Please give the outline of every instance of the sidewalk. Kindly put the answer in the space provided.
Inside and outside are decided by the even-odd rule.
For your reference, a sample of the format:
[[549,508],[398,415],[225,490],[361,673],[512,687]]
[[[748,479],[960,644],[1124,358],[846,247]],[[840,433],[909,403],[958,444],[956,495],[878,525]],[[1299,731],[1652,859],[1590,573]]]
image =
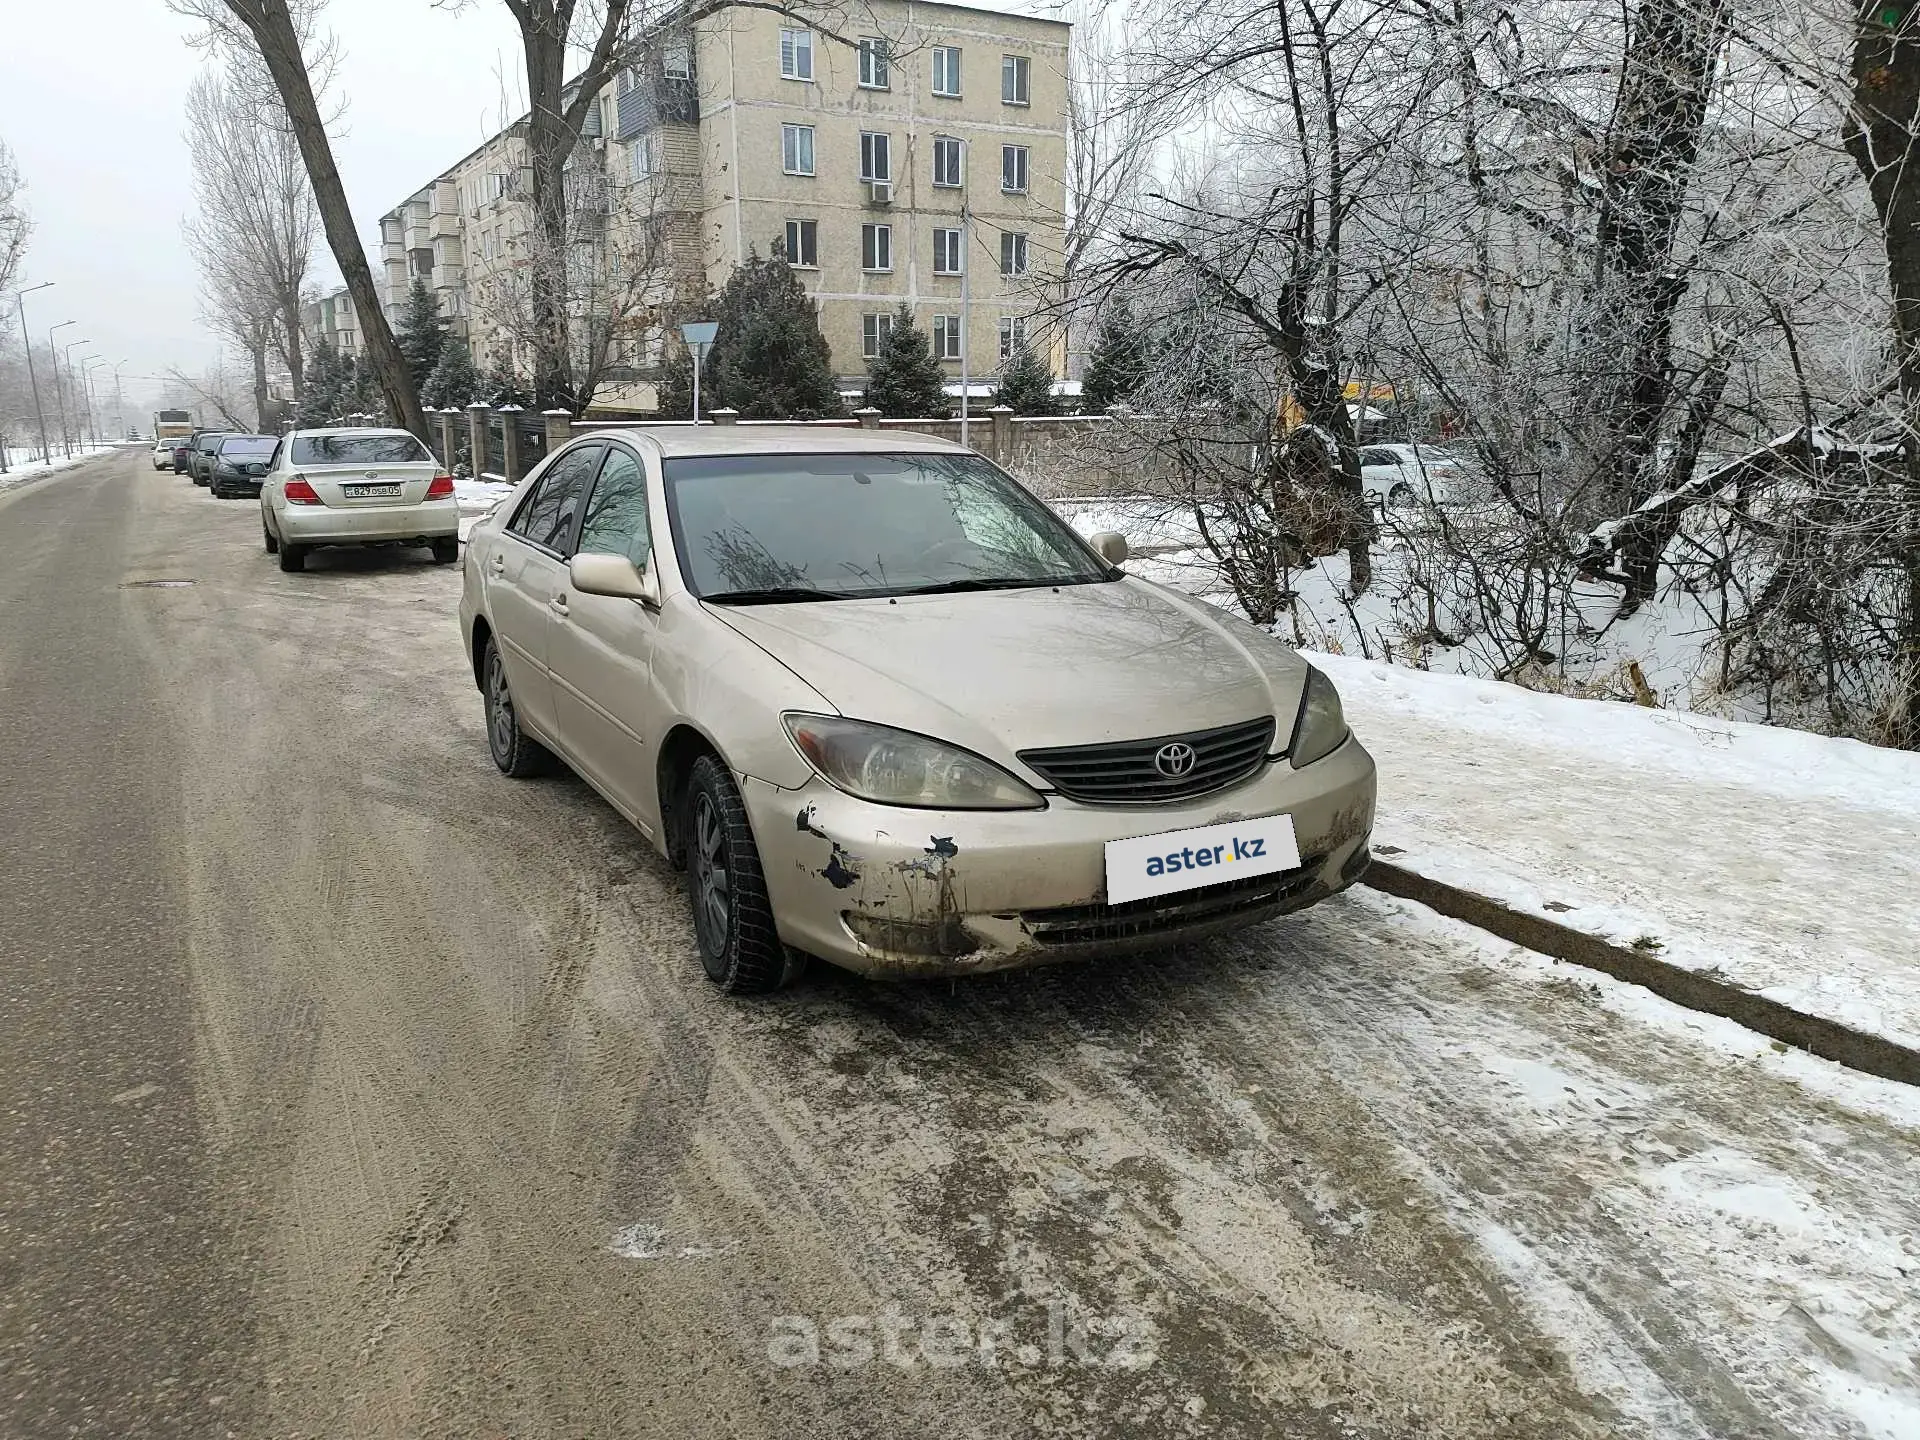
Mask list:
[[1920,757],[1790,730],[1534,693],[1508,685],[1330,656],[1311,656],[1340,686],[1349,718],[1380,763],[1380,803],[1374,846],[1398,865],[1766,995],[1796,1009],[1920,1049]]

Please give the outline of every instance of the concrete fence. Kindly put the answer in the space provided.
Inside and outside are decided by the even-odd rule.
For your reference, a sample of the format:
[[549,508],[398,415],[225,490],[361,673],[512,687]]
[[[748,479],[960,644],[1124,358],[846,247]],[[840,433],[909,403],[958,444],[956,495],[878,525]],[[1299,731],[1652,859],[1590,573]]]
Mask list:
[[[798,422],[742,420],[736,411],[724,408],[707,413],[702,424],[748,428],[777,424],[824,428],[903,431],[961,443],[1016,474],[1043,496],[1100,493],[1112,489],[1120,474],[1110,458],[1123,448],[1113,446],[1115,416],[1019,417],[1002,405],[971,414],[964,425],[960,419],[895,419],[867,407],[846,418]],[[460,410],[428,411],[437,458],[449,469],[514,484],[545,456],[579,435],[601,432],[688,427],[691,421],[577,420],[561,409],[535,414],[511,406],[496,410],[481,403]]]

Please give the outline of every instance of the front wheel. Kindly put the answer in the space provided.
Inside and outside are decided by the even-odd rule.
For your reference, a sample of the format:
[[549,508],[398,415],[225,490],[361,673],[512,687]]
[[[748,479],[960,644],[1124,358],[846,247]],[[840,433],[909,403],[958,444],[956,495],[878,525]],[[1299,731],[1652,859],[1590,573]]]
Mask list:
[[760,861],[743,803],[726,767],[710,754],[696,760],[688,780],[684,810],[687,825],[688,881],[699,953],[708,978],[727,994],[752,994],[776,991],[797,975],[799,967],[778,938]]
[[552,754],[527,735],[518,724],[503,660],[496,644],[489,638],[485,644],[482,664],[487,728],[490,752],[497,767],[509,777],[524,778],[544,773],[552,767]]

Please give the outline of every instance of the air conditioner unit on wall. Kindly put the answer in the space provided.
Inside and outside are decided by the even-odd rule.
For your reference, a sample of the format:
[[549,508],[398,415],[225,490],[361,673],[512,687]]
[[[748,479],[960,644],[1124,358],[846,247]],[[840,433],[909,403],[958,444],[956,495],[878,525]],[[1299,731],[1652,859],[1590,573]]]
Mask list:
[[873,180],[868,182],[870,203],[877,206],[890,206],[893,198],[893,186],[891,180]]

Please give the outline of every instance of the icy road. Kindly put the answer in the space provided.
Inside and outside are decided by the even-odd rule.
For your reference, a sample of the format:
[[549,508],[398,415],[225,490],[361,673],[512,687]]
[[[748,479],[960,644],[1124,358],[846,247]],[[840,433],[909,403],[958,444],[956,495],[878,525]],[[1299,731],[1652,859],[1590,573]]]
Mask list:
[[928,1436],[1911,1437],[1920,1433],[1920,1103],[1898,1086],[1860,1079],[1365,891],[1225,944],[1142,960],[902,989],[823,974],[769,1003],[722,1000],[701,979],[677,879],[579,782],[508,783],[491,766],[452,617],[458,576],[415,555],[325,558],[289,577],[260,552],[257,510],[147,470],[144,455],[90,463],[0,500],[0,1436]]

